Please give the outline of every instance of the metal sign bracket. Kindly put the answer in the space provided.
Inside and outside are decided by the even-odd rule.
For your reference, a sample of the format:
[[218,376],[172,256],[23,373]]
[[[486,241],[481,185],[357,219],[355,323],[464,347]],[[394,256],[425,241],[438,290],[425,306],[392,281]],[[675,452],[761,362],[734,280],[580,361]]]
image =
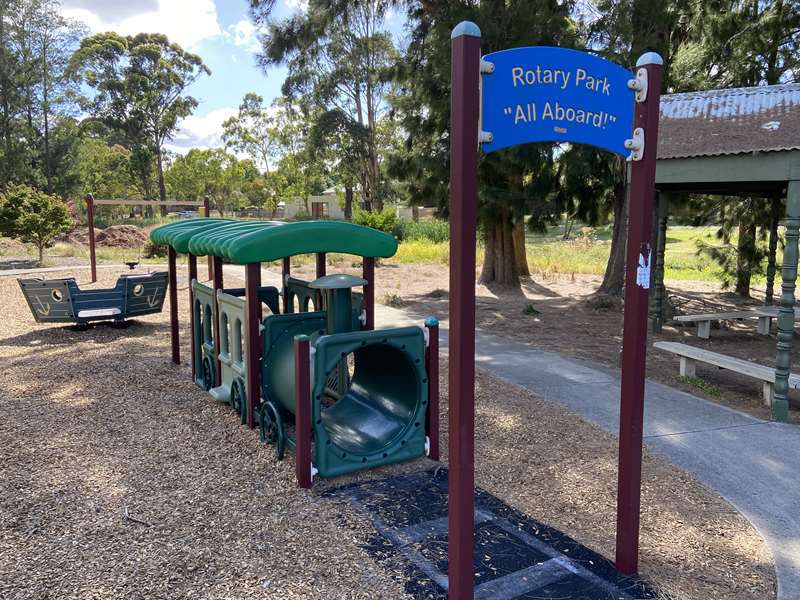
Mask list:
[[641,161],[644,154],[645,142],[644,129],[640,127],[633,130],[633,138],[625,141],[625,147],[631,150],[631,154],[627,157],[627,161]]
[[647,70],[644,68],[637,69],[635,78],[628,81],[628,88],[635,91],[635,100],[637,103],[641,103],[645,101],[647,97],[648,87],[648,77]]

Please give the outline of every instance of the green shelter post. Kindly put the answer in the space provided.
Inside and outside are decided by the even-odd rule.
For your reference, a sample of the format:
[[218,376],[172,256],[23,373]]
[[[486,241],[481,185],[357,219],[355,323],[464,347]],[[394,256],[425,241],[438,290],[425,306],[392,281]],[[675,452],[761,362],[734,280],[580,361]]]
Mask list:
[[653,273],[653,291],[654,297],[653,302],[652,329],[654,333],[661,333],[663,325],[664,302],[666,293],[664,282],[666,237],[667,233],[670,198],[670,194],[659,191],[658,196],[656,234],[655,239],[656,243]]
[[190,308],[189,312],[190,318],[190,328],[189,332],[191,342],[190,346],[191,350],[191,365],[192,379],[194,382],[196,375],[196,367],[195,363],[196,357],[195,338],[194,334],[195,328],[195,317],[194,302],[193,283],[197,278],[197,257],[190,253],[187,255],[188,261],[189,291]]
[[788,381],[791,370],[791,359],[794,331],[794,317],[795,293],[798,265],[798,237],[800,233],[800,180],[790,180],[787,186],[787,207],[785,225],[785,244],[782,271],[782,291],[778,316],[777,350],[774,395],[772,402],[772,416],[774,420],[784,422],[788,419]]

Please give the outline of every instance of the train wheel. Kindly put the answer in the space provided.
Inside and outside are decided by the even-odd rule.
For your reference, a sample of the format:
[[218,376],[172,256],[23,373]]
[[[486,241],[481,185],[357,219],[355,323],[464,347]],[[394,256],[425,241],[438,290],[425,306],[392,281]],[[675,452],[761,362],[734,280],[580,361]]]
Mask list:
[[279,460],[283,458],[285,451],[286,439],[282,419],[278,409],[272,401],[268,401],[263,405],[261,413],[261,430],[260,434],[261,440],[268,444],[275,444],[276,448],[276,455]]
[[241,418],[246,419],[246,398],[243,383],[242,385],[241,380],[238,379],[233,381],[231,392],[230,403],[232,408]]
[[210,357],[206,356],[202,362],[202,381],[204,390],[207,391],[214,387],[214,367],[212,361]]
[[248,409],[247,404],[245,382],[241,379],[237,379],[234,383],[234,387],[238,389],[238,394],[240,399],[238,406],[238,413],[240,416],[240,420],[243,425],[247,423],[247,411]]

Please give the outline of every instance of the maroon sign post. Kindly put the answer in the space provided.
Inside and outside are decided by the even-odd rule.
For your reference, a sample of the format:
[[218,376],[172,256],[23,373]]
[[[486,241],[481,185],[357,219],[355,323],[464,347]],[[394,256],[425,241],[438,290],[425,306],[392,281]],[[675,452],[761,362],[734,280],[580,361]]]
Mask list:
[[477,191],[480,54],[480,30],[474,23],[463,22],[456,26],[451,35],[451,91],[450,222],[451,250],[450,254],[449,431],[448,558],[449,598],[453,600],[471,600],[473,596],[474,575],[473,559],[474,537],[474,416],[476,227]]
[[[544,141],[586,143],[626,156],[632,162],[625,304],[620,419],[619,476],[616,565],[625,574],[635,573],[638,565],[642,439],[652,211],[654,192],[662,60],[656,53],[647,53],[639,59],[635,76],[621,66],[590,54],[569,49],[531,47],[502,50],[480,58],[480,30],[474,23],[461,22],[451,34],[452,65],[451,70],[450,241],[449,468],[449,598],[457,600],[473,599],[474,501],[475,249],[478,154],[479,142],[486,153],[524,143]],[[560,73],[560,77],[539,79],[539,72]]]
[[644,93],[638,92],[635,107],[634,132],[641,132],[643,143],[636,160],[632,161],[629,201],[629,225],[628,229],[621,387],[618,473],[616,566],[622,573],[633,574],[638,570],[641,470],[649,287],[650,281],[653,202],[654,198],[660,92],[662,79],[663,61],[657,53],[645,53],[637,62],[637,80],[646,82]]

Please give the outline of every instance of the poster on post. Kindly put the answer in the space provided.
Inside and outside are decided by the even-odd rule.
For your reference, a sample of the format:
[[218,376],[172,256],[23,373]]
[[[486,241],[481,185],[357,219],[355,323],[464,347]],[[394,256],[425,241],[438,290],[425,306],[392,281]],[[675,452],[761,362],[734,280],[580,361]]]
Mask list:
[[624,142],[631,137],[635,93],[627,84],[635,75],[617,64],[588,53],[570,49],[551,47],[521,47],[491,53],[483,57],[481,103],[481,130],[491,134],[491,141],[484,141],[482,148],[487,153],[515,145],[533,142],[574,142],[592,145],[626,156],[630,153]]

